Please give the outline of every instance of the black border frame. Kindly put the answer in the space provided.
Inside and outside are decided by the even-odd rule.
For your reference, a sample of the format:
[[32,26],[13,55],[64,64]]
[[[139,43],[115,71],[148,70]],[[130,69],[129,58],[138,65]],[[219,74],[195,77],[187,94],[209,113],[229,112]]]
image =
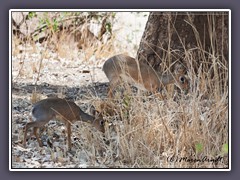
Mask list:
[[[84,169],[72,168],[41,168],[37,169],[33,168],[12,168],[12,150],[11,152],[11,162],[11,166],[10,171],[19,171],[23,170],[30,171],[34,169],[36,170],[34,171],[51,171],[49,170],[56,171],[89,171],[94,170],[103,171],[107,171],[111,170],[116,171],[120,171],[124,170],[131,171],[137,171],[141,170],[146,171],[171,171],[169,170],[176,171],[193,171],[191,170],[198,171],[204,170],[207,171],[227,171],[231,170],[231,157],[229,153],[228,154],[228,168],[176,168],[154,168],[156,169],[150,168],[116,168],[88,168]],[[229,24],[229,31],[231,28],[231,10],[229,9],[197,9],[181,9],[183,13],[189,11],[194,12],[228,12]],[[40,12],[64,12],[64,10],[62,9],[55,10],[45,9],[38,10],[32,9],[31,10],[25,9],[16,9],[10,10],[9,11],[9,20],[10,18],[12,13],[15,12],[27,12],[31,11],[36,12],[42,11]],[[90,12],[93,10],[91,9],[87,9],[83,10],[79,9],[71,9],[71,11],[67,10],[70,12],[75,12],[73,11],[79,12],[80,10],[83,12]],[[9,115],[12,108],[12,93],[10,90],[9,93],[9,99],[11,99],[11,105],[9,111]],[[115,10],[112,12],[135,12],[133,11],[129,11],[125,9],[119,9],[119,11]],[[110,10],[108,9],[99,9],[93,11],[103,12],[110,12]],[[136,10],[136,11],[141,12],[149,12],[151,9],[144,9],[140,10]],[[166,11],[175,12],[180,12],[179,9],[170,9]],[[228,142],[230,142],[230,138],[229,137],[231,132],[228,128]],[[228,123],[230,127],[231,125],[230,123],[231,119],[228,114]],[[12,30],[12,23],[9,24],[10,28],[9,35],[10,37],[10,33]],[[9,72],[9,76],[12,81],[12,70],[11,68],[11,72]],[[230,43],[231,41],[231,36],[229,32],[228,37]],[[154,11],[160,11],[163,9],[152,9]],[[12,128],[10,131],[9,138],[10,138],[12,132]],[[229,146],[229,150],[231,153],[231,146]],[[12,54],[12,49],[8,51]],[[10,64],[12,69],[12,64],[10,62]],[[12,39],[11,40],[10,44],[11,46]],[[229,105],[228,107],[228,113],[229,111]],[[11,122],[12,120],[12,115],[11,117]],[[230,72],[230,68],[229,69],[229,74]],[[9,82],[10,85],[12,82],[11,80],[11,83]],[[231,50],[230,48],[229,46],[229,50]],[[12,58],[11,56],[11,60],[12,62]],[[228,100],[229,104],[230,100]],[[10,152],[10,148],[9,146],[9,150]],[[230,67],[230,63],[229,66]]]
[[8,26],[8,13],[9,9],[38,8],[57,8],[61,9],[68,8],[87,8],[91,9],[96,8],[129,8],[133,9],[136,8],[140,9],[147,8],[167,8],[171,9],[178,8],[199,8],[197,9],[208,8],[217,9],[215,8],[231,9],[232,13],[232,39],[231,46],[232,56],[231,69],[232,67],[231,76],[232,76],[230,89],[232,96],[231,102],[232,126],[231,137],[232,147],[232,162],[231,172],[161,172],[89,172],[71,173],[71,178],[103,179],[114,179],[135,178],[139,180],[148,178],[155,179],[187,179],[185,178],[200,180],[207,178],[220,180],[224,180],[227,178],[238,179],[240,174],[238,167],[240,167],[240,149],[238,137],[240,137],[240,130],[239,132],[240,123],[239,119],[240,115],[239,107],[240,97],[240,87],[239,83],[240,71],[239,72],[240,63],[239,59],[240,53],[238,43],[240,40],[240,24],[237,17],[240,17],[240,12],[238,8],[240,5],[240,1],[218,0],[203,0],[199,1],[183,0],[182,1],[176,0],[152,0],[144,1],[132,0],[129,2],[108,2],[108,0],[101,0],[100,4],[98,0],[89,0],[84,2],[74,1],[66,1],[52,0],[47,2],[41,1],[37,1],[21,0],[17,1],[13,0],[7,1],[0,1],[0,18],[2,26],[0,29],[1,38],[0,45],[1,50],[0,57],[0,81],[1,85],[0,96],[0,107],[1,127],[0,136],[1,140],[0,155],[0,174],[3,179],[16,179],[21,180],[32,179],[41,180],[44,178],[55,178],[59,180],[63,180],[69,177],[70,173],[52,172],[9,172],[8,150],[9,140],[7,137],[9,128],[8,118],[9,120],[9,111],[8,113],[9,102],[8,91],[10,90],[8,85],[9,81],[8,72],[9,67],[8,40],[9,27]]

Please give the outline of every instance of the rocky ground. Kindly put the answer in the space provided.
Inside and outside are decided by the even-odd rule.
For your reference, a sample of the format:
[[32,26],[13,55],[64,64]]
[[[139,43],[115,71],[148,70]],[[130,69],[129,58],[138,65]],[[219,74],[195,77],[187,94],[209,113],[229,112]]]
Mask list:
[[[10,151],[11,153],[11,162],[12,168],[57,168],[61,167],[68,168],[75,168],[90,167],[84,158],[86,155],[82,149],[73,153],[66,151],[66,145],[65,128],[63,124],[52,120],[48,125],[48,129],[52,129],[54,133],[50,135],[59,137],[54,142],[54,148],[52,149],[46,144],[48,135],[44,134],[42,139],[46,146],[39,148],[35,138],[28,139],[27,148],[23,148],[21,144],[23,139],[23,129],[25,125],[29,121],[28,117],[33,103],[33,99],[41,99],[52,96],[57,96],[75,101],[84,111],[88,112],[93,99],[104,99],[106,96],[108,81],[102,70],[102,66],[105,60],[104,58],[100,59],[92,59],[85,61],[78,59],[71,61],[65,58],[60,58],[53,52],[49,52],[48,58],[42,60],[39,53],[32,53],[26,52],[12,56],[11,74],[12,78],[11,105],[12,112],[10,121],[11,127],[10,132],[12,135]],[[123,37],[132,37],[133,41],[131,47],[136,49],[146,22],[146,16],[142,16],[142,21],[131,15],[126,13],[123,15],[119,14],[117,18],[119,19],[119,25],[124,26],[123,21],[128,28],[124,31],[119,32],[119,42],[123,43]],[[77,126],[73,128],[73,140],[77,136],[74,132],[78,131]],[[42,48],[41,52],[46,51],[39,44],[37,48]],[[131,29],[137,27],[138,31]],[[126,45],[128,40],[124,38]],[[134,55],[133,51],[129,55]],[[98,167],[97,160],[95,166]],[[124,21],[128,18],[128,22]],[[136,25],[137,22],[141,24]],[[39,72],[40,65],[41,67]]]

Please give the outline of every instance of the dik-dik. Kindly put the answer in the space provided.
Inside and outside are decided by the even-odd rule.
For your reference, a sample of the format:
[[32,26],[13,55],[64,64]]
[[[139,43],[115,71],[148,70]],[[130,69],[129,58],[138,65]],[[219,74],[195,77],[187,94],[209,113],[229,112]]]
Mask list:
[[104,133],[105,129],[104,128],[104,121],[101,115],[97,116],[95,112],[95,117],[92,116],[83,112],[74,102],[59,98],[47,98],[36,103],[33,107],[30,118],[33,121],[26,124],[25,129],[23,144],[24,147],[26,147],[26,140],[27,132],[29,128],[33,127],[33,133],[35,136],[37,140],[40,147],[42,147],[42,143],[40,140],[37,132],[38,128],[42,127],[43,126],[51,120],[56,118],[57,119],[61,120],[65,123],[67,127],[68,141],[68,148],[70,151],[71,147],[71,124],[77,121],[82,121],[87,122],[92,124],[95,128]]
[[108,92],[108,97],[113,97],[113,91],[119,84],[121,80],[128,83],[133,85],[140,89],[145,91],[149,91],[155,93],[161,91],[163,86],[174,83],[183,90],[187,91],[189,86],[188,81],[184,74],[185,74],[185,70],[182,65],[178,64],[175,65],[174,74],[162,74],[156,71],[150,66],[142,62],[138,62],[133,58],[129,56],[123,54],[119,54],[112,57],[107,60],[106,61],[103,66],[103,70],[106,75],[108,79],[110,84]]

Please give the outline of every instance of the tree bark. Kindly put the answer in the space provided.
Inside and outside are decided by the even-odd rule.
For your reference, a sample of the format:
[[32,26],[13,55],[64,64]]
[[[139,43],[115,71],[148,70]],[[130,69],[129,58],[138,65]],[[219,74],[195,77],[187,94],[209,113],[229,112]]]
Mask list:
[[[228,61],[228,38],[228,30],[229,17],[228,12],[151,12],[144,31],[137,54],[138,61],[147,61],[155,69],[161,69],[177,61],[186,61],[190,58],[186,56],[188,51],[197,51],[198,57],[194,59],[195,65],[198,65],[204,61],[208,64],[207,60],[209,56],[216,56],[221,62]],[[165,64],[162,67],[161,64]]]

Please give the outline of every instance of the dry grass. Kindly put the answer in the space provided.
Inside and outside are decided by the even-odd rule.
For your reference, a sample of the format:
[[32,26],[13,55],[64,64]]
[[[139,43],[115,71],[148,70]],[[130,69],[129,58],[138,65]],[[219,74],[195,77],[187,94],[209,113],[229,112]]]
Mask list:
[[[188,96],[183,95],[177,101],[172,98],[162,101],[156,98],[143,96],[141,97],[131,96],[126,96],[122,99],[114,101],[106,102],[114,105],[114,115],[108,112],[108,107],[105,118],[113,124],[106,133],[106,139],[110,140],[110,145],[103,144],[99,147],[95,146],[95,150],[104,149],[106,162],[102,162],[102,166],[108,164],[109,167],[136,168],[223,168],[228,166],[226,158],[218,163],[204,162],[193,163],[190,159],[197,159],[201,160],[205,157],[211,159],[215,159],[220,156],[227,158],[227,152],[223,150],[224,146],[228,143],[228,92],[224,93],[222,96],[215,99],[215,90],[208,99],[204,98],[197,92],[192,92]],[[171,157],[178,158],[180,161],[171,162]],[[87,150],[89,143],[85,143],[82,148]],[[99,144],[99,139],[95,140],[94,144]],[[186,161],[179,158],[188,158]]]
[[[229,113],[228,84],[229,80],[228,73],[228,64],[227,60],[219,61],[219,57],[222,53],[209,54],[206,58],[206,53],[201,49],[201,45],[195,49],[185,50],[184,54],[189,77],[191,84],[191,89],[187,95],[181,94],[177,94],[173,96],[172,92],[164,92],[167,98],[159,99],[152,95],[150,96],[130,94],[125,94],[123,98],[109,99],[100,99],[90,95],[88,97],[94,106],[104,114],[104,118],[112,125],[106,125],[106,130],[105,137],[100,133],[94,130],[89,126],[80,122],[77,129],[74,125],[73,132],[75,154],[69,159],[70,154],[67,152],[67,148],[60,148],[56,146],[52,149],[48,147],[52,160],[60,163],[64,166],[70,161],[80,166],[81,163],[86,163],[88,167],[136,168],[226,168],[229,166],[228,162],[228,141]],[[59,55],[71,52],[71,48],[67,48],[62,42],[58,42],[58,47]],[[41,72],[41,62],[40,65],[34,65],[30,70],[35,74]],[[195,64],[194,59],[200,57],[204,57],[201,64]],[[109,44],[107,54],[114,51]],[[21,67],[19,71],[19,76],[24,74]],[[223,157],[222,161],[214,162],[219,157]],[[52,134],[57,129],[51,129],[48,134]],[[37,99],[37,95],[33,93],[33,99]],[[82,56],[88,57],[89,53]],[[18,52],[17,48],[13,52]]]
[[[228,132],[229,122],[228,105],[229,101],[228,96],[228,61],[222,57],[223,52],[217,52],[216,47],[212,43],[212,54],[204,51],[202,47],[200,39],[196,36],[199,46],[194,49],[185,50],[184,56],[188,70],[188,74],[191,84],[191,89],[187,95],[178,94],[177,98],[168,93],[167,94],[168,99],[162,100],[149,96],[126,95],[122,98],[118,98],[114,100],[103,100],[103,102],[111,105],[99,106],[106,109],[106,119],[114,125],[106,132],[106,138],[110,140],[110,145],[102,145],[100,150],[104,149],[106,161],[102,165],[108,164],[109,167],[134,168],[228,168]],[[216,32],[210,28],[210,37],[212,42],[215,42]],[[195,62],[193,61],[202,56],[202,61]],[[214,15],[210,15],[209,19],[214,19]],[[109,113],[109,106],[114,110]]]

